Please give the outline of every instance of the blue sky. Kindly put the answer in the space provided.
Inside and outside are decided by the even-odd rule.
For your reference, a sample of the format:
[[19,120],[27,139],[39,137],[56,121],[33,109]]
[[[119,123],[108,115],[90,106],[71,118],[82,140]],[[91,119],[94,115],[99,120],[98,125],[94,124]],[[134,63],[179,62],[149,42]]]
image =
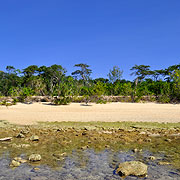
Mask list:
[[84,0],[10,0],[0,1],[0,69],[5,70],[6,65],[12,65],[17,68],[22,69],[30,65],[44,65],[49,66],[53,64],[59,64],[66,68],[69,74],[76,69],[72,66],[77,63],[86,63],[90,65],[93,71],[92,77],[107,77],[109,70],[115,65],[119,66],[124,71],[123,78],[130,79],[134,79],[130,75],[130,68],[136,64],[142,64],[149,65],[154,69],[159,69],[167,67],[171,65],[180,63],[180,0]]

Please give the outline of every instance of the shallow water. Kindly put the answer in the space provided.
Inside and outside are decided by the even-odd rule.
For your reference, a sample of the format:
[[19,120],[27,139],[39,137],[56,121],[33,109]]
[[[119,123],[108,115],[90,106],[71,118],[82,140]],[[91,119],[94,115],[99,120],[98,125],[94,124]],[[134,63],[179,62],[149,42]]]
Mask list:
[[151,161],[147,160],[147,156],[154,155],[147,151],[141,153],[125,152],[114,152],[110,150],[106,150],[96,153],[93,149],[89,149],[84,151],[74,151],[71,155],[67,156],[63,162],[59,161],[56,169],[53,169],[47,166],[43,165],[30,165],[26,163],[20,165],[22,166],[12,169],[9,166],[11,160],[7,154],[3,154],[0,158],[0,180],[54,180],[56,179],[65,180],[118,180],[123,179],[119,175],[115,173],[118,164],[125,161],[138,160],[142,161],[148,165],[148,176],[143,178],[139,178],[130,176],[127,177],[123,180],[134,180],[138,179],[145,180],[180,180],[180,172],[169,165],[163,166],[158,165],[158,161],[163,160],[163,155],[159,155],[155,161]]

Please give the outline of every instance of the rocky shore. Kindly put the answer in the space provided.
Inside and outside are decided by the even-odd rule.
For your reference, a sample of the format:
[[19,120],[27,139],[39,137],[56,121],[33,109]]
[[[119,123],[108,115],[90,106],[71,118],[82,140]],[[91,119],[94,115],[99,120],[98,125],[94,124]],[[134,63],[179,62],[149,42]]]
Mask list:
[[[69,170],[69,174],[75,173],[78,169],[83,178],[85,171],[88,171],[89,166],[92,166],[91,161],[93,155],[93,163],[96,168],[97,165],[98,176],[92,176],[92,170],[89,170],[89,175],[93,179],[108,179],[107,176],[110,179],[120,179],[121,176],[126,177],[126,179],[130,179],[141,176],[147,177],[157,177],[161,174],[160,180],[166,174],[171,180],[171,176],[178,179],[180,170],[180,148],[178,145],[180,142],[180,127],[175,127],[163,128],[147,126],[143,127],[138,124],[127,128],[117,127],[109,127],[98,125],[97,127],[83,124],[69,127],[66,123],[57,124],[59,123],[47,123],[31,126],[20,126],[12,125],[4,121],[1,121],[0,126],[0,160],[1,168],[8,172],[6,175],[2,170],[0,174],[2,178],[9,177],[14,171],[18,171],[21,169],[34,171],[37,176],[40,176],[46,170],[50,176],[51,172],[58,171],[55,173],[65,173]],[[133,161],[136,165],[140,165],[140,174],[136,171],[132,170],[132,166],[134,170]],[[97,164],[101,156],[105,158],[102,166]],[[101,172],[103,166],[106,166],[107,171],[109,174]],[[67,169],[68,163],[72,165],[73,161],[74,163],[72,169]],[[128,169],[124,169],[123,163],[129,163],[124,166]],[[160,169],[155,171],[154,167],[158,167]],[[22,177],[22,172],[18,174]],[[74,179],[72,177],[68,179]]]

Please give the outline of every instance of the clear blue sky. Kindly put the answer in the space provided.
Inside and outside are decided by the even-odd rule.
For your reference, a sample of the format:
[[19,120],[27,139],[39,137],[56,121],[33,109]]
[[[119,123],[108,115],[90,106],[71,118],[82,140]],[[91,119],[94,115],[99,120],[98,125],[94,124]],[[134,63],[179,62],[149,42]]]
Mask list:
[[149,65],[154,69],[159,69],[167,67],[171,65],[180,63],[180,0],[5,0],[0,2],[0,69],[5,70],[6,65],[12,65],[20,69],[24,68],[30,65],[44,65],[48,66],[54,64],[60,64],[68,70],[68,75],[76,69],[72,66],[77,63],[86,63],[90,65],[93,71],[92,77],[107,77],[107,74],[114,65],[118,65],[124,72],[122,78],[133,79],[130,75],[130,68],[136,64],[142,64]]

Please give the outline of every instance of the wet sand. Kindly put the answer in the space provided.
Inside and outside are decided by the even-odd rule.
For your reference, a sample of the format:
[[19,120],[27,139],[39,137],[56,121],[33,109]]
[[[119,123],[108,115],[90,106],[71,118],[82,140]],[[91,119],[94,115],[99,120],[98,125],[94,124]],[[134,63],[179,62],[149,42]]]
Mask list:
[[85,121],[83,122],[92,121],[107,121],[111,122],[120,121],[132,121],[137,122],[141,121],[146,122],[180,122],[180,105],[166,104],[144,103],[119,103],[97,104],[90,104],[88,107],[83,104],[77,103],[73,103],[69,105],[63,106],[58,106],[50,105],[47,103],[42,103],[24,104],[18,103],[17,105],[9,107],[0,106],[0,120],[6,120],[12,123],[16,124],[29,125],[34,124],[39,121],[52,121],[50,122],[59,121]]

